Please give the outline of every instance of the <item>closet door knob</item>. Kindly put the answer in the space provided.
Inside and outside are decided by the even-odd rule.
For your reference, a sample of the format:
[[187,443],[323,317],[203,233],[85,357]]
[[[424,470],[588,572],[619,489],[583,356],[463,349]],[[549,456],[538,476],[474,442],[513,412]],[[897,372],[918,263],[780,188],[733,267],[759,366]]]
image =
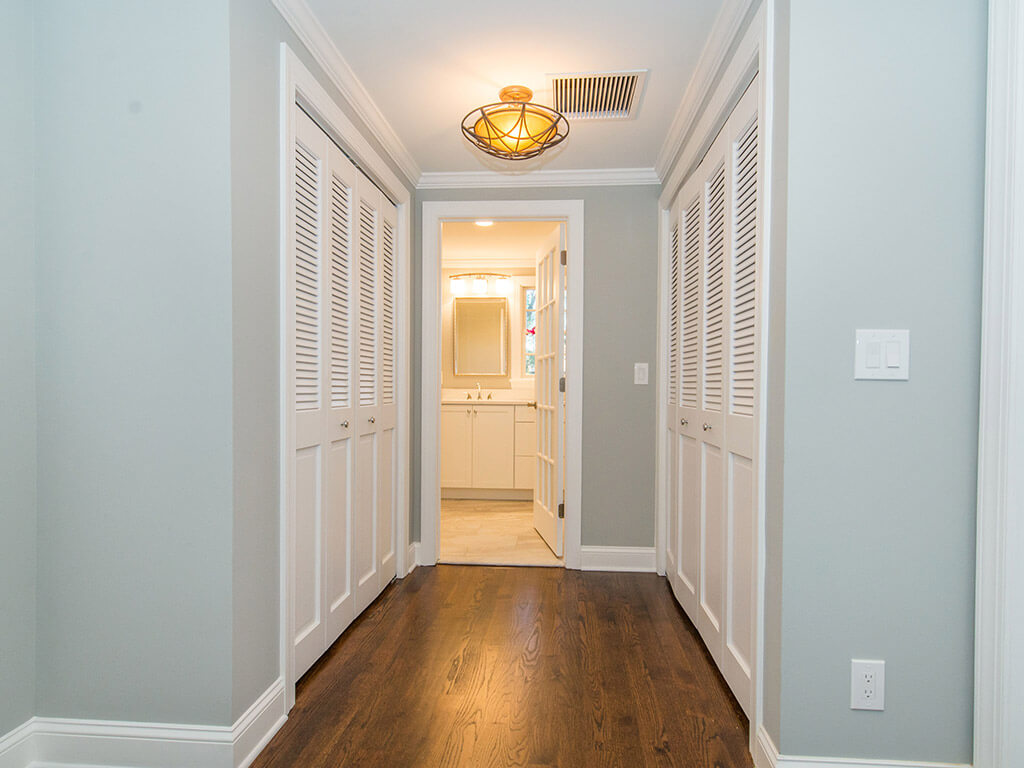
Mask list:
[[710,424],[708,423],[704,423],[702,427],[703,431],[707,432],[711,430],[712,428]]
[[350,424],[349,420],[345,419],[347,420],[342,421],[340,425],[343,428],[348,428]]
[[684,427],[688,425],[688,420],[684,418],[680,420],[680,425]]
[[374,422],[375,424],[375,418],[374,416],[370,416],[368,419],[369,423],[373,424]]

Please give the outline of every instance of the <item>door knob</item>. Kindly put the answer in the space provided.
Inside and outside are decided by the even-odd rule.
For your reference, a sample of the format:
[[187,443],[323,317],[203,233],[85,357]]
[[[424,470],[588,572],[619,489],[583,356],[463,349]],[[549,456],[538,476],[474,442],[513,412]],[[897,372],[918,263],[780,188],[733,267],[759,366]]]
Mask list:
[[340,425],[343,428],[348,428],[350,424],[349,420],[345,419],[347,420],[342,421]]
[[368,419],[369,423],[373,424],[374,422],[375,424],[375,418],[374,416],[370,416]]
[[712,427],[709,423],[704,423],[702,427],[703,431],[709,431],[713,428]]
[[680,420],[680,425],[684,427],[688,425],[688,420],[684,418]]

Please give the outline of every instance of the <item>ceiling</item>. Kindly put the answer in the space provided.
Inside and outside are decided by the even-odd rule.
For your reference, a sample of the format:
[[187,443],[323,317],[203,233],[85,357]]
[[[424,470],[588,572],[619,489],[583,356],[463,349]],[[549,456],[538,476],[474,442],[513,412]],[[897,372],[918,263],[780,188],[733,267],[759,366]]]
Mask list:
[[481,227],[472,222],[444,222],[442,226],[442,258],[444,266],[470,267],[475,263],[479,263],[480,267],[500,265],[506,267],[535,266],[536,251],[547,241],[559,224],[551,221],[496,221],[491,227]]
[[[629,2],[522,0],[514,4],[469,3],[452,0],[396,0],[372,3],[331,0],[307,0],[309,7],[366,91],[423,172],[503,171],[652,168],[722,4],[722,0],[634,0]],[[475,107],[496,101],[499,89],[508,84],[523,84],[535,90],[534,101],[550,103],[546,74],[556,73],[630,70],[650,69],[636,119],[621,121],[570,121],[570,136],[562,145],[533,160],[515,162],[493,159],[471,146],[458,129],[463,117]]]

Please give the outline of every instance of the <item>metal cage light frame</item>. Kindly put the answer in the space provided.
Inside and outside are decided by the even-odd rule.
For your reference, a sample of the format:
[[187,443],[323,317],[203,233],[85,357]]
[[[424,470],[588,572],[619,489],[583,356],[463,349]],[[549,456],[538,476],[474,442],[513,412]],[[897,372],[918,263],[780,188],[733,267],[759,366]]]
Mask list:
[[535,157],[564,141],[569,131],[569,123],[563,115],[550,107],[530,102],[533,92],[525,86],[507,86],[498,94],[501,101],[479,107],[466,115],[461,124],[462,133],[480,150],[495,157],[510,160],[523,160]]

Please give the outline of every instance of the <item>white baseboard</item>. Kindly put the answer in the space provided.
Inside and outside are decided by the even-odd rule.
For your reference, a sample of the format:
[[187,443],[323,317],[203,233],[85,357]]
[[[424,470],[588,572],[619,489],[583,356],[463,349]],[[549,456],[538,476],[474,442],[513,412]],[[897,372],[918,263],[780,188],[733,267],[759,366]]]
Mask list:
[[35,760],[33,737],[33,720],[30,720],[0,737],[0,768],[24,768]]
[[419,557],[419,542],[411,542],[408,547],[406,561],[407,567],[405,576],[408,576],[419,564],[418,555]]
[[232,726],[185,725],[35,717],[0,739],[0,768],[173,768],[247,768],[286,720],[284,681],[278,678]]
[[278,678],[250,707],[236,722],[232,728],[232,768],[247,768],[283,725],[287,718],[287,707],[284,682],[283,678]]
[[656,549],[651,547],[581,546],[581,571],[656,572]]
[[969,764],[963,764],[890,760],[826,757],[816,757],[781,755],[763,725],[758,728],[753,758],[756,768],[971,768]]

